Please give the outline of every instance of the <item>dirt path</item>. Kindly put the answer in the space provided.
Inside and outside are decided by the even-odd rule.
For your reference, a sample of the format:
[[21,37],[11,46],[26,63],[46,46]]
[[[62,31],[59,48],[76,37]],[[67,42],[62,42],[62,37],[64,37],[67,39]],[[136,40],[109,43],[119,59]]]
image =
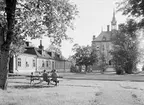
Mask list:
[[54,87],[53,85],[47,86],[44,82],[43,85],[31,86],[28,83],[28,81],[22,80],[11,80],[7,91],[1,91],[0,89],[0,105],[144,105],[144,83],[140,82],[139,83],[133,82],[118,82],[111,81],[107,82],[102,81],[82,80],[62,80],[59,85],[60,86]]
[[99,92],[95,93],[95,101],[96,105],[144,105],[144,83],[128,82],[101,82],[103,83],[99,83],[99,84],[100,85]]

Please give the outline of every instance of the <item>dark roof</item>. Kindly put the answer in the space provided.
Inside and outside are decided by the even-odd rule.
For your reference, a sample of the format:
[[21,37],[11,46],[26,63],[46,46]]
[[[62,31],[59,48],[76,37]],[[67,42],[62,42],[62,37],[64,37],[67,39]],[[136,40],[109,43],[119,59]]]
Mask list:
[[34,47],[25,47],[25,49],[24,53],[29,54],[35,55],[41,58],[50,59],[60,60],[64,60],[64,59],[60,57],[60,55],[55,52],[54,53],[54,57],[52,57],[52,52],[46,51],[47,50],[42,50],[38,48]]
[[[35,55],[39,57],[46,58],[52,58],[48,53],[48,52],[44,50],[42,51],[41,49],[33,47],[25,47],[25,49],[24,53],[29,54]],[[41,54],[41,52],[42,52],[42,53]]]
[[55,57],[54,58],[55,60],[59,60],[60,61],[65,59],[61,58],[59,54],[55,53]]
[[110,41],[111,39],[111,35],[112,35],[111,31],[103,31],[92,41]]
[[24,53],[28,54],[37,55],[36,51],[35,51],[34,47],[26,47]]
[[38,48],[35,48],[35,51],[38,57],[45,58],[47,58],[52,59],[52,58],[48,53],[46,50],[42,50]]

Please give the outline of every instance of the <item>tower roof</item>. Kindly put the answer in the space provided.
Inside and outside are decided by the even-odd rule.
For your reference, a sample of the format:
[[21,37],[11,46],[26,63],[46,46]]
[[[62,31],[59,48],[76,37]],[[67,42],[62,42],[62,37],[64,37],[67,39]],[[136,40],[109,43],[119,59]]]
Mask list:
[[104,41],[110,41],[111,39],[111,31],[103,31],[92,41],[99,41],[97,42],[102,41],[103,41],[104,38],[106,39]]
[[111,23],[112,25],[116,25],[117,21],[116,20],[115,14],[115,10],[113,10],[113,17]]

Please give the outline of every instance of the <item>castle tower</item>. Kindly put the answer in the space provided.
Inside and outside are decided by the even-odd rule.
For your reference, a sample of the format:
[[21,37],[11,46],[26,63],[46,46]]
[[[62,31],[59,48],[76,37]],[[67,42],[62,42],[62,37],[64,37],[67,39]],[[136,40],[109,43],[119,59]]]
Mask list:
[[117,28],[117,23],[115,15],[115,11],[113,9],[113,17],[111,23],[111,30],[116,30]]

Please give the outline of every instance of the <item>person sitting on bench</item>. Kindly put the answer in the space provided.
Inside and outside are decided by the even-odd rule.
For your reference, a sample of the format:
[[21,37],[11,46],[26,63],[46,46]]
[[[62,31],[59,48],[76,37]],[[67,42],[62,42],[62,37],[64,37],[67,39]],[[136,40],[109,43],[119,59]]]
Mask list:
[[33,81],[34,83],[34,79],[35,80],[33,76],[33,72],[31,72],[30,79],[30,85]]
[[57,80],[58,74],[56,72],[55,68],[54,70],[52,70],[51,78],[53,78],[51,80],[56,83],[55,84],[56,86],[58,82],[59,84],[58,78]]
[[48,84],[49,86],[50,80],[48,77],[48,73],[47,75],[46,70],[44,70],[43,75],[43,81],[46,81]]

